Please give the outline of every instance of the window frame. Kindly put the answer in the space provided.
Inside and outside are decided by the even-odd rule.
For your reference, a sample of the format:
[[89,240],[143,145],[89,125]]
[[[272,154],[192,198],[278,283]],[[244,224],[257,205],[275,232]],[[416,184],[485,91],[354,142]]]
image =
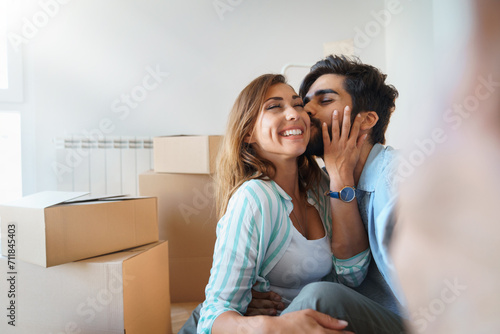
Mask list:
[[22,50],[20,47],[17,51],[13,49],[12,45],[8,42],[6,37],[7,49],[7,58],[8,88],[4,89],[0,89],[0,102],[23,102],[23,63]]

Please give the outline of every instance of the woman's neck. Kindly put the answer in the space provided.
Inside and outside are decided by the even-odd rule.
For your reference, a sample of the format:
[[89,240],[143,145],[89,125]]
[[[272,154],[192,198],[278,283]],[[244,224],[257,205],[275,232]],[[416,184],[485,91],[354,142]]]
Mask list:
[[273,179],[286,193],[292,197],[296,198],[300,198],[299,184],[299,180],[297,159],[284,161],[273,162],[276,168],[276,172]]

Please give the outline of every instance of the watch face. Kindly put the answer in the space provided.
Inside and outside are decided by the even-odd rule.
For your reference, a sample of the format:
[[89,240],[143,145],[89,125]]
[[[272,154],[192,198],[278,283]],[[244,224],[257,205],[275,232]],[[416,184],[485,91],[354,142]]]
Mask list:
[[354,189],[350,187],[346,187],[341,190],[340,195],[341,200],[345,202],[349,202],[353,200],[355,197],[355,189]]

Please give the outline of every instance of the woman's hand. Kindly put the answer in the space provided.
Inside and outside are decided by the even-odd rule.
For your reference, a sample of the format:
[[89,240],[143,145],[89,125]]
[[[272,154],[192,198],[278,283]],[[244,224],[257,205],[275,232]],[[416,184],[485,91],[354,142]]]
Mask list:
[[211,329],[213,334],[232,334],[236,333],[247,334],[301,334],[305,333],[320,334],[339,334],[343,333],[350,334],[355,334],[344,329],[349,325],[346,321],[335,319],[326,314],[310,309],[292,312],[276,317],[267,316],[263,315],[259,316],[242,316],[238,313],[233,311],[228,311],[221,314],[216,318]]
[[346,321],[335,319],[326,314],[309,309],[288,313],[272,319],[277,321],[276,328],[280,330],[274,333],[324,333],[333,334],[348,333],[353,334],[353,333],[344,329],[349,325]]
[[324,146],[324,161],[331,181],[336,182],[339,189],[344,186],[354,186],[354,169],[359,159],[362,146],[366,138],[366,134],[358,138],[362,121],[361,114],[356,115],[352,128],[351,127],[351,109],[347,106],[345,106],[342,125],[342,130],[340,131],[339,113],[336,109],[332,115],[332,132],[330,137],[326,123],[322,123],[322,130]]

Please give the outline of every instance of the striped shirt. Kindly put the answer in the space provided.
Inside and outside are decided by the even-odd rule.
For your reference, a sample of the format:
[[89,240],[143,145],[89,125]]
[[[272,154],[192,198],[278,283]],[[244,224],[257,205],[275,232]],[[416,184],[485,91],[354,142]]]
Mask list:
[[[244,314],[252,298],[251,289],[263,292],[270,290],[270,283],[265,278],[284,254],[292,238],[292,223],[289,216],[293,208],[291,197],[272,180],[251,180],[242,184],[230,199],[226,213],[217,224],[217,240],[215,245],[213,261],[209,282],[205,290],[206,299],[203,304],[198,325],[198,333],[210,333],[214,320],[221,314],[228,311],[233,311]],[[333,258],[333,262],[339,281],[350,286],[358,286],[365,277],[370,260],[370,253],[368,249],[350,259],[340,261]],[[307,200],[317,208],[330,240],[332,230],[331,221],[330,199],[322,194],[329,188],[326,174],[317,192],[309,191]]]

